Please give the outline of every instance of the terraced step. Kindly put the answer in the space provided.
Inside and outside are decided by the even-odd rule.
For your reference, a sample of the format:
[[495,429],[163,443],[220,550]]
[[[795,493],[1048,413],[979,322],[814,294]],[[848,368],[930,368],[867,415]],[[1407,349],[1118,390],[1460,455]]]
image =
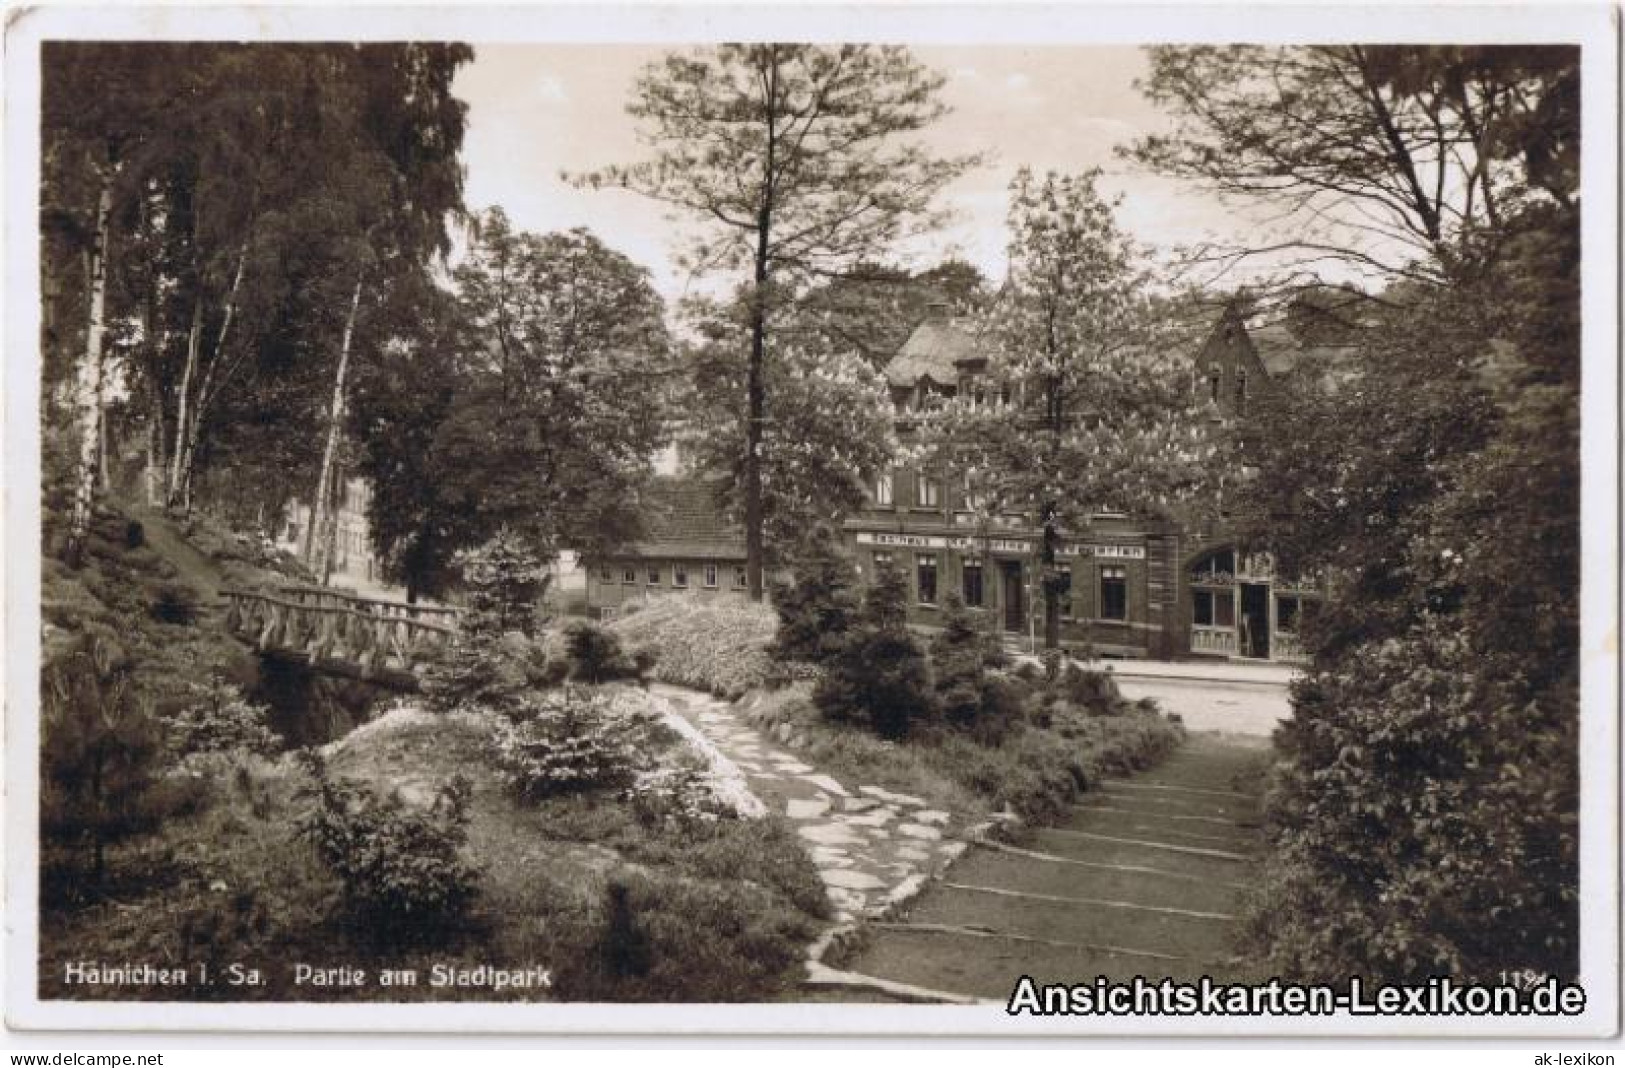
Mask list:
[[1059,826],[1033,830],[1016,843],[982,842],[965,855],[893,922],[871,926],[866,947],[843,966],[855,972],[968,996],[1004,999],[1024,974],[1041,983],[1086,983],[1098,978],[1254,979],[1236,953],[1245,890],[1255,877],[1261,838],[1259,802],[1267,749],[1199,735],[1157,768],[1128,778],[1107,780],[1075,806]]

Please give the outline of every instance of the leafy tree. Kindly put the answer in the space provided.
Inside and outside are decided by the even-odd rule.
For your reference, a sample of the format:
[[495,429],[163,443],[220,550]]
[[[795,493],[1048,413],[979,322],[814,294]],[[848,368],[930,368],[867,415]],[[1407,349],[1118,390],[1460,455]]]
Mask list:
[[827,670],[814,689],[814,701],[824,715],[837,720],[863,719],[879,736],[894,740],[906,737],[915,721],[931,716],[936,709],[926,656],[906,627],[906,584],[900,571],[886,567],[866,591],[859,624],[850,630],[841,651],[827,663]]
[[[802,551],[809,533],[838,523],[864,502],[867,487],[895,453],[894,412],[882,377],[859,357],[822,346],[829,340],[815,332],[795,330],[787,320],[800,312],[785,309],[776,358],[762,377],[773,399],[773,415],[762,432],[761,515],[769,559],[781,561]],[[730,516],[743,522],[746,513],[744,461],[745,414],[736,403],[748,376],[742,306],[719,309],[699,324],[703,340],[690,352],[690,376],[680,409],[686,413],[679,434],[687,461],[700,472],[726,472],[730,477],[719,482],[719,504]]]
[[[326,457],[322,482],[332,486],[342,449],[333,436],[343,407],[328,401],[326,434],[315,432],[325,400],[346,393],[339,368],[365,328],[367,302],[357,298],[358,265],[366,263],[375,288],[425,266],[447,247],[445,217],[460,208],[462,107],[449,93],[452,73],[473,54],[462,45],[73,44],[53,46],[44,62],[46,290],[61,308],[89,307],[92,324],[78,361],[79,409],[98,418],[123,383],[130,423],[147,435],[149,497],[187,508],[207,466],[220,469],[210,488],[228,504],[281,505],[288,492],[287,472]],[[117,251],[92,258],[105,269],[105,280],[80,289],[76,256],[92,247]],[[84,472],[101,465],[106,420],[100,433],[82,432],[77,467]],[[78,338],[56,314],[47,348],[59,353]],[[80,478],[76,508],[82,514],[94,484]],[[48,373],[59,382],[63,361],[48,357]],[[288,436],[285,421],[307,429]]]
[[1293,275],[1319,282],[1318,263],[1329,258],[1357,268],[1380,287],[1397,278],[1433,285],[1481,261],[1477,256],[1461,257],[1464,238],[1495,233],[1531,201],[1544,201],[1571,215],[1578,212],[1578,51],[1566,46],[1396,46],[1342,45],[1292,47],[1243,45],[1151,48],[1151,74],[1140,87],[1151,100],[1165,106],[1178,121],[1173,133],[1142,138],[1126,154],[1160,172],[1198,180],[1224,193],[1286,209],[1287,233],[1271,231],[1256,247],[1216,250],[1218,260],[1232,264],[1251,255],[1289,253]]
[[743,351],[743,438],[738,444],[750,597],[759,601],[763,594],[772,366],[783,358],[772,336],[777,312],[792,303],[808,279],[841,275],[936,221],[929,205],[938,190],[972,163],[972,159],[936,159],[907,137],[939,118],[945,109],[936,99],[943,80],[924,69],[902,47],[857,45],[825,46],[770,43],[727,45],[671,54],[645,70],[635,85],[629,111],[660,150],[652,160],[579,177],[587,186],[626,188],[690,212],[706,227],[683,261],[697,272],[743,272],[747,346]]
[[638,490],[650,471],[649,458],[665,438],[664,400],[671,348],[660,301],[643,270],[584,230],[539,236],[513,231],[499,208],[479,217],[475,243],[453,275],[471,339],[461,361],[455,395],[433,445],[446,508],[466,515],[472,533],[511,529],[545,560],[563,545],[594,554],[636,532]]
[[[1253,929],[1259,944],[1282,973],[1306,980],[1361,974],[1398,982],[1442,973],[1491,981],[1509,967],[1573,976],[1578,961],[1578,188],[1575,180],[1577,53],[1565,48],[1345,48],[1167,51],[1156,58],[1151,89],[1184,116],[1183,132],[1171,141],[1140,146],[1146,161],[1339,224],[1308,234],[1323,253],[1366,264],[1377,281],[1368,303],[1336,325],[1349,349],[1331,374],[1297,375],[1272,402],[1238,509],[1252,541],[1272,545],[1287,573],[1324,569],[1334,594],[1306,632],[1314,661],[1293,693],[1294,712],[1277,737],[1284,759],[1270,806],[1275,848]],[[1370,211],[1391,230],[1379,257],[1349,216]],[[1283,131],[1268,144],[1250,141],[1249,129]]]
[[400,326],[358,370],[350,412],[350,436],[360,444],[357,468],[370,484],[368,531],[386,578],[404,585],[408,602],[442,595],[457,577],[452,555],[478,538],[477,517],[457,505],[447,488],[468,474],[445,466],[436,448],[437,437],[451,415],[461,380],[459,365],[469,341],[460,306],[453,295],[431,284],[397,287],[390,299],[400,302],[386,314]]
[[[1113,507],[1156,517],[1206,487],[1217,445],[1196,405],[1183,355],[1163,338],[1129,241],[1113,219],[1113,206],[1096,191],[1097,171],[1074,177],[1049,174],[1040,180],[1023,169],[1011,185],[1010,270],[989,330],[998,347],[988,364],[993,391],[970,391],[955,397],[921,421],[919,450],[966,473],[968,488],[985,515],[1035,506],[1043,532],[1040,561],[1045,610],[1045,647],[1058,649],[1063,582],[1057,556],[1064,531],[1076,535],[1086,532],[1095,513]],[[1009,404],[995,399],[1001,386],[1013,394]]]

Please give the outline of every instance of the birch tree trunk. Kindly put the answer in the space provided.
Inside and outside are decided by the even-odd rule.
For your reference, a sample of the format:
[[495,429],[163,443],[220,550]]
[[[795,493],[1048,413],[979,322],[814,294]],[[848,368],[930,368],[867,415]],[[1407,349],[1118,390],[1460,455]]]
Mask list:
[[188,357],[182,380],[169,491],[169,504],[189,511],[191,506],[191,490],[196,449],[204,416],[217,388],[217,375],[223,362],[245,269],[249,243],[245,241],[239,253],[231,285],[226,296],[222,324],[195,394],[191,396],[191,381],[198,376],[202,329],[202,296],[197,298],[188,344]]
[[201,344],[202,318],[202,297],[200,293],[194,300],[194,310],[188,334],[187,356],[178,393],[176,427],[166,494],[166,504],[174,508],[179,502],[183,478],[182,466],[190,423],[190,396]]
[[[342,337],[340,357],[337,365],[325,446],[302,555],[307,566],[313,565],[313,555],[320,548],[326,556],[324,535],[330,512],[329,499],[339,436],[344,416],[345,388],[354,328],[362,295],[364,274],[359,273]],[[326,583],[325,567],[319,567],[316,571],[322,582]]]
[[104,175],[97,202],[96,225],[90,263],[90,306],[84,359],[80,365],[76,392],[79,408],[80,435],[66,553],[69,564],[76,567],[81,562],[95,495],[103,416],[103,356],[109,223],[112,201],[112,174]]

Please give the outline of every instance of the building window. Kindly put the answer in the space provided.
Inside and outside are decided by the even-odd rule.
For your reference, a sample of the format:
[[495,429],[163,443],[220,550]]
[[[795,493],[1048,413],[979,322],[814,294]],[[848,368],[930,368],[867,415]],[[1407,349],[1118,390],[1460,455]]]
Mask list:
[[625,567],[622,573],[622,580],[623,584],[632,585],[636,583],[636,575],[635,568],[631,567]]
[[875,498],[878,505],[890,507],[893,503],[893,477],[891,471],[886,471],[877,478]]
[[1195,589],[1193,593],[1193,624],[1197,626],[1230,627],[1234,625],[1234,608],[1233,593],[1229,590],[1217,590]]
[[734,587],[740,589],[745,589],[748,585],[747,569],[743,566],[735,566],[734,571]]
[[1127,598],[1126,569],[1119,567],[1101,567],[1100,572],[1100,618],[1107,620],[1127,620]]
[[674,564],[672,569],[673,577],[673,587],[680,589],[688,588],[688,576],[686,564]]
[[718,586],[718,569],[716,564],[705,564],[703,573],[704,587],[713,589]]
[[1300,614],[1300,599],[1294,596],[1277,596],[1277,619],[1276,626],[1278,631],[1292,633],[1297,631]]
[[1217,403],[1221,400],[1222,378],[1222,371],[1217,367],[1209,371],[1208,381],[1211,401]]
[[966,606],[976,608],[984,606],[983,564],[980,559],[965,559],[962,565],[962,597]]
[[917,487],[918,504],[922,507],[940,507],[941,488],[938,481],[922,472],[918,478]]
[[877,575],[882,571],[893,566],[893,557],[892,553],[883,551],[877,551],[872,553],[872,565],[874,573]]
[[1247,392],[1247,377],[1245,372],[1238,370],[1235,377],[1235,409],[1238,414],[1243,414],[1246,408]]
[[935,604],[937,600],[937,561],[934,555],[922,554],[917,557],[917,599],[920,604]]
[[662,572],[660,568],[655,566],[651,566],[647,568],[647,585],[652,586],[659,586],[661,583]]
[[610,584],[614,581],[612,568],[607,567],[600,568],[600,580],[602,584]]
[[1069,620],[1072,616],[1072,569],[1070,564],[1060,564],[1057,569],[1058,573],[1056,593],[1060,616]]

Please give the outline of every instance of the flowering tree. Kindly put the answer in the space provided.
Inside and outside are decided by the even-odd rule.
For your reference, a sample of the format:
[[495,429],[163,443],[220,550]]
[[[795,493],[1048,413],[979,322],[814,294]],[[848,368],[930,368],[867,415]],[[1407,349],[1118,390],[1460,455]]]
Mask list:
[[963,392],[922,420],[919,451],[967,473],[968,495],[975,509],[993,514],[1013,509],[1035,509],[1043,532],[1041,561],[1047,649],[1058,647],[1062,577],[1056,559],[1063,531],[1076,535],[1089,527],[1093,515],[1108,508],[1156,515],[1197,496],[1207,483],[1218,445],[1191,389],[1191,372],[1168,327],[1157,320],[1133,246],[1114,221],[1113,206],[1096,189],[1098,173],[1036,177],[1023,168],[1011,185],[1009,273],[987,329],[992,389]]

